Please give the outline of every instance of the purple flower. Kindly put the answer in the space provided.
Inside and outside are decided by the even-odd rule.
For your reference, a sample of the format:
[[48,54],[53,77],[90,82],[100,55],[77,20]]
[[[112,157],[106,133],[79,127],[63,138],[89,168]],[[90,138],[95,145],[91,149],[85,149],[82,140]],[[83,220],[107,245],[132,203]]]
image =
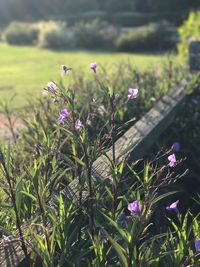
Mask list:
[[176,166],[177,161],[176,160],[175,154],[172,154],[168,156],[169,164],[170,167],[172,167]]
[[21,135],[19,134],[15,134],[15,140],[17,140],[21,139]]
[[197,100],[193,98],[192,101],[193,104],[197,105],[198,104],[198,100]]
[[57,156],[57,161],[61,161],[62,159],[62,154],[59,153]]
[[124,222],[126,218],[126,216],[124,212],[122,212],[118,218],[117,222],[119,223],[119,224]]
[[79,119],[75,122],[75,126],[76,130],[80,130],[84,128],[84,126],[80,120]]
[[130,99],[134,99],[138,97],[138,89],[130,88],[129,87],[128,93],[129,91],[128,98]]
[[61,65],[62,71],[64,75],[67,75],[68,73],[72,68],[68,68],[66,65]]
[[173,142],[172,149],[177,152],[180,151],[180,146],[181,148],[180,143],[176,142],[174,144]]
[[90,69],[93,70],[94,73],[96,73],[97,63],[91,63],[90,65]]
[[128,209],[131,213],[131,215],[137,214],[141,212],[141,207],[138,201],[136,200],[137,201],[133,201],[133,202],[128,204]]
[[47,89],[51,92],[55,92],[57,89],[57,85],[53,82],[48,82],[47,87]]
[[178,209],[177,206],[179,202],[179,200],[177,200],[177,201],[172,203],[171,205],[166,207],[167,210],[170,211],[174,211],[178,213]]
[[195,248],[197,252],[200,252],[200,239],[196,240],[195,241]]
[[100,105],[98,109],[99,114],[102,115],[106,112],[106,110],[104,106],[105,105]]
[[67,119],[68,118],[70,113],[69,112],[66,108],[64,109],[62,109],[59,114],[58,121],[59,124],[63,124]]

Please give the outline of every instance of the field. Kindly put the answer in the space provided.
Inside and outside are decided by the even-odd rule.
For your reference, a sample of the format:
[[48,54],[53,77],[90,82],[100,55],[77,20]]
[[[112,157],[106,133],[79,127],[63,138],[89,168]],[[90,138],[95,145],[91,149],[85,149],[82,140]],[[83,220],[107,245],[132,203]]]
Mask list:
[[48,81],[53,80],[59,81],[60,77],[60,65],[65,64],[73,68],[73,74],[83,72],[88,76],[92,75],[88,65],[92,62],[96,62],[110,69],[113,65],[120,64],[121,61],[129,60],[132,65],[142,70],[158,66],[162,62],[166,60],[167,56],[159,55],[118,53],[104,52],[89,52],[85,51],[63,52],[57,52],[31,47],[10,46],[6,44],[0,43],[0,100],[9,99],[14,95],[15,95],[12,108],[18,108],[23,107],[26,103],[26,96],[28,95],[39,96],[42,89],[46,85]]

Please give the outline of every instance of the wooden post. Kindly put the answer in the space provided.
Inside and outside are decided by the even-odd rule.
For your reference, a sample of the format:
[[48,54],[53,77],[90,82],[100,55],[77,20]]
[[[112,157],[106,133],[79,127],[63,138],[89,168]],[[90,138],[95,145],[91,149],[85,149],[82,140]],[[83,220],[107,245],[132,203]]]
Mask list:
[[189,62],[190,70],[191,72],[196,71],[200,71],[200,41],[193,41],[190,43],[189,50]]

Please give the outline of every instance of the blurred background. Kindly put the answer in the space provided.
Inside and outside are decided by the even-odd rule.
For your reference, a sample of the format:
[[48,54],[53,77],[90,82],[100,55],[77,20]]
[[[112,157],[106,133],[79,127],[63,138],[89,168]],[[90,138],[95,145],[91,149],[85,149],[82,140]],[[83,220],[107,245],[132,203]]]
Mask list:
[[186,18],[189,11],[196,8],[200,5],[199,0],[170,0],[166,1],[156,0],[122,0],[124,1],[116,0],[5,0],[0,0],[0,19],[1,25],[7,25],[11,20],[30,21],[55,19],[58,20],[66,21],[71,25],[81,20],[88,21],[96,18],[125,27],[141,26],[151,22],[156,22],[166,20],[177,26]]
[[[186,62],[188,57],[188,48],[190,40],[200,40],[200,13],[198,9],[200,5],[200,0],[171,0],[165,1],[155,0],[43,0],[0,0],[0,73],[1,77],[0,84],[0,98],[5,99],[13,94],[17,95],[14,102],[14,107],[20,107],[24,105],[24,95],[33,91],[39,93],[48,80],[53,80],[58,78],[60,74],[58,70],[63,63],[74,68],[87,68],[91,62],[96,62],[105,66],[119,63],[123,60],[128,61],[136,67],[142,69],[149,68],[149,66],[157,66],[170,55],[175,58],[178,51],[179,56],[176,61]],[[23,74],[26,69],[26,75]]]

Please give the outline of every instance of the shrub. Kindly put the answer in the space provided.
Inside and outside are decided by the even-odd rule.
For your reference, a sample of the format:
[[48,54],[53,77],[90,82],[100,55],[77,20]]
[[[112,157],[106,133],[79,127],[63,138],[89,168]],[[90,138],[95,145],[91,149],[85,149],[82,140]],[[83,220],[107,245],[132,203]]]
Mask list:
[[153,30],[152,36],[152,40],[155,40],[155,49],[162,50],[168,50],[175,49],[178,42],[179,41],[177,29],[165,21],[154,24],[152,24]]
[[3,33],[3,36],[6,41],[10,44],[23,45],[30,45],[34,44],[37,40],[38,38],[39,30],[36,26],[35,24],[18,22],[12,22],[5,30]]
[[40,23],[39,27],[40,27],[39,43],[38,43],[40,47],[43,47],[53,49],[59,49],[57,50],[72,48],[74,43],[73,38],[73,33],[68,29],[67,28],[65,23],[61,22],[50,21],[48,22],[44,22]]
[[107,16],[107,13],[103,11],[97,10],[96,11],[92,11],[79,13],[75,14],[67,14],[64,19],[66,20],[68,25],[74,25],[78,22],[82,21],[87,22],[96,19],[103,21],[106,20]]
[[107,13],[103,11],[97,10],[98,11],[93,11],[81,13],[80,16],[81,20],[85,21],[86,22],[97,19],[99,20],[103,20],[101,21],[105,20],[105,19],[107,15]]
[[115,41],[116,40],[119,34],[119,29],[115,26],[108,24],[105,22],[101,24],[103,25],[101,26],[103,26],[101,30],[100,29],[100,33],[103,39],[103,45],[107,47],[108,48],[112,48],[113,50]]
[[67,30],[62,30],[58,31],[46,32],[45,37],[45,47],[52,49],[62,50],[64,49],[66,49],[64,50],[73,48],[74,43],[73,34],[73,33]]
[[149,23],[161,21],[163,17],[164,16],[159,13],[149,13],[131,12],[119,12],[121,13],[116,13],[112,18],[113,23],[119,24],[120,25],[124,27],[134,27],[141,26],[145,25]]
[[178,45],[178,51],[181,58],[185,60],[188,58],[188,54],[189,50],[188,50],[190,42],[193,41],[200,41],[200,11],[196,11],[198,12],[192,12],[190,13],[188,18],[178,30],[180,37],[181,40],[179,44]]
[[3,30],[4,29],[0,28],[0,41],[4,40],[3,39]]
[[147,41],[149,37],[151,34],[151,32],[147,30],[143,31],[137,31],[122,33],[116,41],[115,45],[118,51],[133,51],[146,50],[148,49],[148,45]]
[[141,26],[145,25],[149,23],[158,22],[162,20],[165,20],[174,24],[175,25],[179,25],[183,21],[183,17],[185,17],[184,13],[183,16],[179,16],[181,15],[175,11],[170,11],[172,12],[163,12],[155,13],[151,12],[151,13],[131,12],[119,12],[110,17],[107,17],[107,20],[115,24],[117,24],[123,27],[134,27]]
[[78,23],[73,27],[67,28],[65,23],[61,22],[49,21],[50,22],[41,23],[40,28],[39,42],[39,46],[54,49],[70,49],[75,47],[87,49],[93,49],[103,47],[109,47],[113,46],[114,40],[116,39],[118,32],[117,28],[111,25],[109,25],[105,22],[101,22],[98,20],[94,20],[90,22],[82,22]]
[[109,26],[108,24],[104,22],[100,22],[99,20],[93,20],[93,21],[85,23],[84,22],[80,22],[75,25],[74,30],[74,34],[76,46],[82,48],[92,49],[104,47],[108,45],[109,43],[113,41],[117,34],[117,29],[116,31],[114,27]]
[[112,18],[112,22],[116,24],[118,24],[122,26],[127,27],[139,26],[147,24],[148,22],[146,14],[144,14],[136,12],[123,12],[115,14],[114,14]]
[[143,27],[137,28],[133,31],[130,31],[122,33],[117,39],[115,43],[116,49],[119,51],[155,51],[160,50],[171,49],[175,48],[175,45],[177,41],[177,37],[176,30],[168,25],[168,24],[163,22],[163,23],[156,24],[152,24],[147,27]]

